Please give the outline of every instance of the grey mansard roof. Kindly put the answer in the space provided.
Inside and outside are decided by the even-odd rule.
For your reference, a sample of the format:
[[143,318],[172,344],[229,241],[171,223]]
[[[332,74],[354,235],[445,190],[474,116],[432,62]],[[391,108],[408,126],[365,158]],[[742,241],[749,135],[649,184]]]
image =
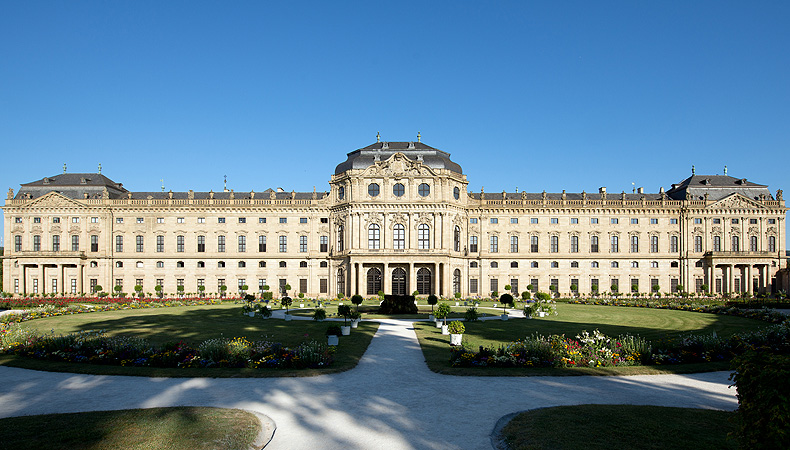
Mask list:
[[401,153],[410,159],[415,161],[422,160],[422,163],[433,169],[446,169],[463,175],[462,166],[450,160],[450,154],[426,145],[420,142],[377,142],[368,146],[349,153],[347,160],[336,166],[335,176],[352,169],[364,169],[374,164],[375,160],[385,160],[396,153]]
[[84,198],[86,192],[90,198],[101,198],[106,187],[110,198],[121,198],[128,192],[122,185],[99,173],[64,173],[38,180],[33,182],[22,184],[20,189],[15,198],[37,198],[49,192],[54,191],[70,198]]
[[744,178],[737,178],[725,175],[693,175],[677,184],[673,184],[671,189],[666,193],[670,198],[678,200],[699,200],[704,199],[707,193],[708,199],[713,201],[722,199],[734,193],[740,194],[748,198],[757,199],[762,195],[769,199],[773,199],[766,185],[759,184],[748,181]]

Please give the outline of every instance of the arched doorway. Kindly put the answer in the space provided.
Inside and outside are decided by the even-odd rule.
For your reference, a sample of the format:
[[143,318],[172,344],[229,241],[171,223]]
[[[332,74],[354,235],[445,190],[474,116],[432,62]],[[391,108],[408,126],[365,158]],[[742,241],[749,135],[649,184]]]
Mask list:
[[453,277],[452,281],[453,285],[453,294],[460,293],[461,291],[461,273],[459,269],[455,269],[453,273]]
[[401,268],[397,268],[393,270],[392,277],[392,295],[406,295],[406,271]]
[[420,268],[417,272],[417,290],[420,295],[428,295],[432,293],[431,282],[431,273],[429,269],[425,268]]
[[382,286],[381,271],[377,268],[370,268],[367,273],[367,295],[377,295],[380,290]]

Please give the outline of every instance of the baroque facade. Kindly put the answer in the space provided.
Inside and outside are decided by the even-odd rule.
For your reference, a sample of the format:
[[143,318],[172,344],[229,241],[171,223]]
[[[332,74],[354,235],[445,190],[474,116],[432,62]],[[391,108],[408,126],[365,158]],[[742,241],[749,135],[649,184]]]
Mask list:
[[680,285],[687,291],[766,293],[774,290],[785,247],[785,206],[780,189],[773,197],[766,186],[728,176],[694,174],[665,191],[609,194],[604,187],[593,193],[467,192],[467,176],[449,154],[418,142],[378,142],[352,152],[336,169],[327,192],[291,192],[268,189],[262,192],[132,192],[101,174],[64,173],[22,185],[16,196],[10,188],[5,205],[4,285],[9,293],[84,293],[99,287],[133,293],[136,285],[151,294],[159,284],[164,293],[220,292],[220,285],[235,293],[245,287],[256,293],[266,284],[279,296],[286,284],[310,297],[384,293],[487,296],[510,285],[514,294],[528,289],[563,293],[676,291]]

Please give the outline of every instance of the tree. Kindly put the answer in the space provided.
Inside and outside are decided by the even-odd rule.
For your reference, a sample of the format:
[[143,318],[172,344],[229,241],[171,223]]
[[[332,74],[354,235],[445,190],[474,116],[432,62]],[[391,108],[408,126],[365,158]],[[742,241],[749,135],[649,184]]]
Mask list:
[[284,289],[283,292],[284,295],[287,295],[287,292],[292,289],[290,284],[286,284],[283,289]]
[[359,305],[363,302],[363,297],[360,295],[357,294],[351,297],[351,301],[355,306],[356,304],[356,311],[358,312]]
[[513,303],[514,305],[514,300],[513,296],[509,293],[505,293],[501,295],[499,299],[503,306],[503,315],[506,314],[506,308],[509,304],[512,308]]
[[447,324],[446,319],[449,314],[450,314],[451,310],[450,306],[449,305],[445,303],[441,303],[437,308],[435,313],[435,317],[439,319],[443,319],[444,323],[445,326]]
[[204,295],[205,287],[204,285],[200,285],[199,287],[198,285],[198,291],[200,292],[201,298]]
[[344,317],[344,327],[347,323],[347,321],[351,313],[351,309],[349,305],[339,305],[338,308],[338,314]]
[[286,314],[289,314],[289,308],[292,303],[292,299],[290,297],[286,296],[281,298],[281,302],[282,306],[285,306],[286,310]]
[[431,304],[432,310],[432,315],[434,312],[434,304],[435,306],[438,302],[438,298],[436,295],[432,294],[428,296],[427,301],[430,306]]

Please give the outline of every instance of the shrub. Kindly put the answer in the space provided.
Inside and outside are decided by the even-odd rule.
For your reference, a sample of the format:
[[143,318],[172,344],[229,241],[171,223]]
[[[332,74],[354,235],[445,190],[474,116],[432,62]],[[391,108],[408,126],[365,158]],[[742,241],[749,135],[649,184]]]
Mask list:
[[322,308],[317,308],[314,312],[312,318],[317,321],[325,320],[326,318],[326,310]]
[[454,334],[463,334],[465,331],[465,327],[463,323],[461,321],[455,320],[456,321],[451,321],[449,325],[448,324],[448,329],[449,333]]
[[252,294],[245,294],[244,299],[244,300],[248,302],[252,302],[255,300],[255,296]]
[[432,314],[434,311],[434,304],[435,306],[438,302],[438,298],[436,295],[432,294],[430,294],[427,299],[427,303],[432,306]]
[[790,356],[777,354],[762,349],[762,351],[750,351],[734,359],[735,371],[730,378],[735,381],[739,406],[736,414],[738,418],[736,435],[740,442],[741,448],[758,450],[769,449],[790,448],[790,386],[787,382],[790,377]]
[[524,315],[526,317],[531,317],[537,313],[538,308],[538,304],[534,302],[533,303],[529,303],[525,305],[523,309]]
[[332,325],[328,327],[326,332],[326,336],[332,336],[330,335],[340,336],[342,333],[339,325]]
[[357,311],[359,306],[363,301],[363,297],[360,295],[357,294],[351,297],[351,301],[355,306],[356,304]]
[[290,313],[289,312],[289,308],[292,303],[292,299],[289,297],[286,296],[281,299],[281,303],[286,309],[286,314]]
[[414,296],[385,295],[385,297],[379,307],[379,314],[393,315],[402,314],[418,314],[418,309],[414,302]]
[[438,319],[443,319],[445,324],[446,324],[446,319],[449,314],[450,314],[451,310],[450,306],[449,305],[445,303],[441,303],[436,309],[435,316]]
[[531,294],[529,291],[525,291],[521,293],[521,299],[525,301],[530,299],[531,298]]
[[475,307],[471,307],[466,310],[464,317],[465,320],[470,322],[479,321],[479,315],[477,310]]
[[551,299],[551,298],[550,294],[542,292],[539,292],[535,294],[535,299],[541,301],[547,301]]
[[514,303],[514,299],[512,295],[508,293],[504,293],[499,299],[503,306],[503,314],[506,314],[506,308],[509,304],[511,307]]
[[257,305],[260,306],[257,310],[261,315],[262,317],[267,318],[272,316],[272,314],[271,310],[267,307],[261,305]]
[[340,315],[344,317],[344,324],[346,324],[351,314],[351,307],[348,305],[339,305],[338,308],[338,315]]

